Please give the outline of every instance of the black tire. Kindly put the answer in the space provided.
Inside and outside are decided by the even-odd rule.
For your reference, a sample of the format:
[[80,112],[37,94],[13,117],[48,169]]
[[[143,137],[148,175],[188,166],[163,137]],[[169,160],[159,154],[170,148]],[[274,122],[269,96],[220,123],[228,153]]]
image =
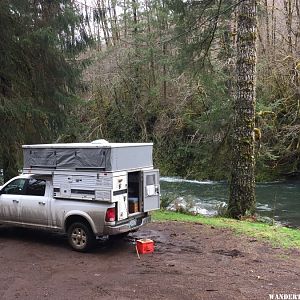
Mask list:
[[80,222],[75,222],[70,225],[67,232],[69,245],[71,246],[73,250],[80,252],[86,252],[92,249],[92,248],[95,244],[96,239],[91,229],[87,224]]

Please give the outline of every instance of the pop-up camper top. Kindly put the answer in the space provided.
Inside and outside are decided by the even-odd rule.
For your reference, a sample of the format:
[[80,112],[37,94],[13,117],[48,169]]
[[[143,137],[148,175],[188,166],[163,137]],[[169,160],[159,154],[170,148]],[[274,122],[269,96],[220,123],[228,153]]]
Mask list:
[[23,174],[39,174],[52,176],[53,186],[53,196],[57,198],[93,201],[118,202],[118,206],[119,212],[123,212],[124,219],[126,216],[125,211],[129,213],[144,212],[159,208],[159,171],[153,169],[152,151],[153,147],[153,143],[110,143],[104,140],[100,140],[89,143],[44,144],[32,145],[23,145],[24,163]]
[[24,171],[42,169],[43,172],[48,171],[59,170],[87,171],[91,170],[111,172],[142,168],[153,168],[152,153],[153,143],[109,143],[106,141],[101,140],[90,143],[77,143],[55,144],[23,145],[24,161]]

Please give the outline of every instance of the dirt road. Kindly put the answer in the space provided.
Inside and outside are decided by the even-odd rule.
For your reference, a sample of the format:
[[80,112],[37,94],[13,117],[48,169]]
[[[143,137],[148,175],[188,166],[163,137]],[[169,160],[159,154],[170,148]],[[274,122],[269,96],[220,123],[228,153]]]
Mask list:
[[[70,250],[64,235],[0,226],[0,299],[127,299],[218,299],[222,300],[243,299],[269,299],[269,294],[279,293],[292,294],[300,294],[300,256],[298,251],[288,251],[270,247],[254,239],[235,236],[230,231],[212,228],[203,225],[175,222],[169,223],[151,223],[130,238],[124,240],[109,242],[100,242],[93,253],[83,254]],[[132,237],[145,237],[152,238],[156,244],[155,253],[142,255],[140,261],[137,257]]]

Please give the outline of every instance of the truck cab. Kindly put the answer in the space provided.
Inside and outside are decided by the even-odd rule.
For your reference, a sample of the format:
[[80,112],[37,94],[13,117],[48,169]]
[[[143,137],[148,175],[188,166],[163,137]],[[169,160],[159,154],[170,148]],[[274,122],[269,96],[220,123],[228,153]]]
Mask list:
[[[50,184],[45,178],[38,178],[28,175],[22,175],[9,180],[0,190],[0,222],[3,222],[15,224],[31,223],[37,226],[48,226],[48,219],[47,208],[49,207],[50,191]],[[47,184],[49,188],[46,188]]]

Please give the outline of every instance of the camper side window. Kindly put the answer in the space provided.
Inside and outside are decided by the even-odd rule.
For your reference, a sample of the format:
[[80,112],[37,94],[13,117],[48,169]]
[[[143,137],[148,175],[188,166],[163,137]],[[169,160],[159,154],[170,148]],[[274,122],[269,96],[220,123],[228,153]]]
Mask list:
[[147,186],[152,185],[154,185],[156,181],[155,179],[155,175],[153,174],[149,175],[147,175],[146,178],[146,184]]
[[40,196],[44,196],[45,195],[46,181],[42,179],[40,179],[30,178],[29,180],[25,194],[26,195]]

